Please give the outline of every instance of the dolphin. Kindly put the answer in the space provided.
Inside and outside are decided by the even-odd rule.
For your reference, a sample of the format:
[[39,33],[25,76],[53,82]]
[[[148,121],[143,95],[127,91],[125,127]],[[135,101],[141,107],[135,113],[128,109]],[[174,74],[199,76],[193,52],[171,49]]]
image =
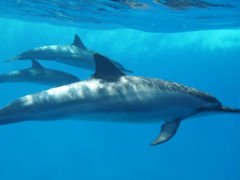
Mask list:
[[[95,69],[94,57],[93,57],[95,52],[86,48],[80,39],[78,35],[75,35],[74,41],[72,44],[68,45],[55,45],[38,47],[22,53],[13,58],[12,58],[7,61],[22,60],[32,59],[47,60],[51,60],[70,65],[94,71]],[[132,73],[132,71],[126,69],[119,63],[115,61],[111,60],[113,64],[121,70],[127,72]]]
[[99,54],[94,55],[96,66],[95,73],[89,79],[55,88],[54,88],[20,98],[11,103],[0,110],[0,125],[24,121],[38,121],[57,120],[69,118],[70,119],[75,119],[99,121],[105,121],[143,123],[156,123],[163,122],[161,129],[160,135],[153,141],[152,145],[164,143],[174,136],[180,124],[183,120],[199,114],[212,113],[240,113],[240,109],[231,108],[224,106],[214,97],[208,94],[192,88],[173,82],[158,79],[127,75],[114,66],[111,60]]
[[80,81],[77,77],[67,73],[55,70],[45,68],[39,63],[36,60],[32,59],[32,67],[28,69],[21,70],[10,72],[6,74],[0,75],[0,83],[9,82],[26,82],[45,85],[58,86],[68,84],[75,82]]

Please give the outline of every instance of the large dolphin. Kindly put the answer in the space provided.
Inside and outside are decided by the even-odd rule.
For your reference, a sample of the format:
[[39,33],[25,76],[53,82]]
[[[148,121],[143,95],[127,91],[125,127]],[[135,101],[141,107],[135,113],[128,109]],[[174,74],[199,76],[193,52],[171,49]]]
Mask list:
[[45,120],[73,119],[77,119],[99,121],[113,121],[143,123],[163,122],[160,134],[157,139],[153,141],[152,145],[160,144],[169,140],[176,132],[182,120],[189,118],[195,115],[209,113],[240,113],[240,109],[234,109],[223,106],[216,98],[198,90],[173,82],[157,79],[126,75],[113,65],[111,61],[105,57],[95,53],[96,70],[95,74],[89,79],[75,83],[51,89],[34,94],[25,96],[11,103],[0,110],[0,124],[8,124],[23,121],[38,120],[47,121]]
[[[95,52],[86,48],[80,39],[78,35],[75,35],[74,41],[72,44],[68,45],[58,45],[44,46],[37,48],[32,49],[28,51],[24,52],[17,56],[8,60],[8,61],[21,60],[33,59],[46,60],[51,60],[77,67],[83,68],[94,71],[95,69],[94,57],[93,57]],[[115,61],[111,60],[116,67],[123,71],[128,72],[133,72],[131,71],[126,69],[119,63]]]
[[0,75],[0,83],[9,82],[26,82],[45,85],[58,86],[68,84],[75,82],[80,81],[77,77],[67,73],[60,71],[45,68],[39,63],[36,60],[32,59],[32,67],[27,69],[15,71]]

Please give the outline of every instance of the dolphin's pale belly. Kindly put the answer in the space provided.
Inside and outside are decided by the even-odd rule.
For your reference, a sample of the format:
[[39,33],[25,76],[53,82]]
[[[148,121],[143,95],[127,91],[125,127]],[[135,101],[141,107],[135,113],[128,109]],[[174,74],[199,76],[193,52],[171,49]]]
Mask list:
[[91,79],[52,89],[35,94],[26,96],[10,104],[0,111],[0,115],[1,119],[12,119],[12,121],[37,120],[53,120],[69,118],[74,119],[108,121],[137,122],[143,123],[165,121],[169,121],[178,118],[185,118],[192,115],[198,108],[216,106],[216,104],[207,102],[201,99],[185,93],[153,87],[140,78],[134,77],[124,76],[117,82],[105,82],[104,80],[96,79]]

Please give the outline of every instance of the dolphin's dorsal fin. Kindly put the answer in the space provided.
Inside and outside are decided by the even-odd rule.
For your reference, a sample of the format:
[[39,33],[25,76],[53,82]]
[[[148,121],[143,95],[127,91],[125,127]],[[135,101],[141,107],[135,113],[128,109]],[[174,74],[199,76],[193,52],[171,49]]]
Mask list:
[[116,67],[115,66],[111,61],[111,60],[106,57],[96,53],[94,54],[95,66],[95,75],[94,73],[93,77],[103,79],[113,79],[118,78],[124,75],[126,75]]
[[35,69],[44,69],[44,67],[38,62],[34,59],[31,59],[32,63],[32,68]]
[[74,40],[75,41],[71,44],[76,46],[83,49],[87,49],[82,42],[77,34],[75,34]]

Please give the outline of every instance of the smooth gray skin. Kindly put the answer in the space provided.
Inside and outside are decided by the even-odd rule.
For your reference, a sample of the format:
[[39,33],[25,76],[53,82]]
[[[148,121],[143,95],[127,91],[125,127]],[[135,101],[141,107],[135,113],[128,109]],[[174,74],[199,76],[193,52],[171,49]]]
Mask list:
[[59,86],[69,84],[71,83],[80,81],[80,79],[75,76],[72,75],[64,72],[45,68],[36,61],[32,59],[32,67],[28,69],[20,70],[11,72],[6,74],[0,75],[0,83],[9,82],[25,82],[39,84],[54,86]]
[[[44,46],[37,48],[32,49],[21,54],[15,57],[8,60],[8,61],[21,60],[35,59],[44,60],[55,61],[73,66],[74,66],[94,71],[95,69],[95,64],[94,59],[93,57],[95,52],[90,50],[86,48],[78,36],[79,35],[75,35],[74,42],[70,45],[60,45]],[[123,71],[132,73],[132,71],[126,69],[119,63],[115,61],[111,60],[114,65],[118,68]]]
[[71,119],[75,119],[99,121],[129,122],[140,123],[153,123],[164,122],[160,135],[151,145],[160,144],[170,139],[176,132],[182,120],[193,116],[197,114],[225,112],[240,113],[240,109],[233,109],[222,106],[220,102],[215,98],[205,93],[189,87],[173,82],[165,81],[160,79],[156,79],[125,75],[106,58],[96,53],[95,57],[96,67],[96,73],[89,79],[75,83],[51,89],[34,94],[25,96],[11,103],[0,110],[0,124],[7,124],[23,121],[38,120],[45,121],[50,120]]

